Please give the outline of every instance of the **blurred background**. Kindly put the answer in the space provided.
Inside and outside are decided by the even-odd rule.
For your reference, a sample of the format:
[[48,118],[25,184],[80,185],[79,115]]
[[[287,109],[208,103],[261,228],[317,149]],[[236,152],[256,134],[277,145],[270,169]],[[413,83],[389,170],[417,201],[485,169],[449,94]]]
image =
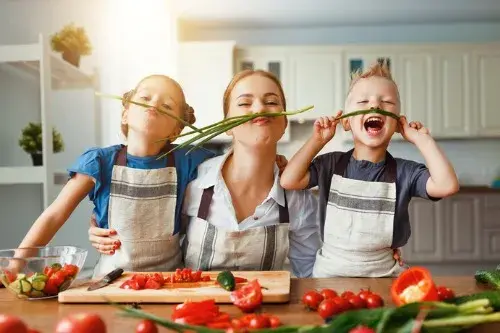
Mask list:
[[[373,62],[387,60],[401,93],[403,113],[427,126],[455,167],[461,183],[461,193],[437,203],[414,200],[411,206],[412,237],[403,253],[408,263],[428,266],[434,274],[470,274],[480,267],[491,268],[500,263],[500,116],[496,98],[500,88],[500,2],[492,0],[381,0],[377,1],[363,0],[302,1],[296,0],[251,1],[195,0],[171,1],[149,0],[0,0],[0,108],[3,119],[0,123],[0,248],[16,247],[35,219],[59,192],[67,177],[66,170],[86,148],[120,143],[120,102],[95,96],[96,91],[120,95],[133,87],[142,77],[154,73],[170,75],[181,83],[190,104],[194,107],[199,128],[222,118],[222,94],[232,76],[240,70],[249,68],[270,70],[282,80],[289,110],[315,104],[315,110],[290,119],[290,124],[279,145],[279,153],[290,158],[311,134],[313,119],[342,109],[351,71],[366,68]],[[53,240],[54,244],[78,245],[91,250],[86,265],[91,269],[98,256],[89,245],[87,232],[93,204],[85,199]],[[395,135],[389,151],[395,156],[424,162],[415,147]],[[322,151],[346,150],[353,146],[349,134],[339,130],[337,135]],[[220,136],[206,147],[222,153],[229,145],[229,136]],[[34,147],[41,144],[40,129],[45,133],[42,152]],[[50,135],[49,128],[55,128],[56,136]],[[71,51],[62,45],[73,45]]]

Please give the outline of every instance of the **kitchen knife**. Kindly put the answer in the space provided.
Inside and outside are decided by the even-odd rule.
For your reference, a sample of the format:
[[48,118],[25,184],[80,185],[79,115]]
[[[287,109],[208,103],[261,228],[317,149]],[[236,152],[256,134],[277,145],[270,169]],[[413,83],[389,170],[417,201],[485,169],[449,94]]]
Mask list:
[[117,268],[103,277],[102,279],[92,284],[88,287],[88,291],[91,291],[99,289],[108,285],[122,275],[123,271],[123,269],[119,268]]

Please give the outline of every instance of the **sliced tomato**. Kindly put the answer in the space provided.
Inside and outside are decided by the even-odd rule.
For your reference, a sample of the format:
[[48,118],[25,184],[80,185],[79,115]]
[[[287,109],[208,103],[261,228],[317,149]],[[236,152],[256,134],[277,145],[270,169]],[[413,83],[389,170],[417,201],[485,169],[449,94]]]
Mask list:
[[126,281],[119,287],[122,289],[126,289],[139,290],[141,289],[137,281],[130,279]]
[[202,277],[202,281],[205,282],[211,281],[211,280],[210,276],[206,275]]
[[246,278],[238,277],[234,277],[235,281],[236,284],[240,283],[244,283],[248,281]]
[[78,266],[71,264],[66,264],[62,269],[66,274],[67,276],[71,276],[73,277],[77,275],[79,270],[78,267]]
[[194,315],[192,314],[205,313],[203,312],[214,314],[213,317],[214,318],[219,315],[219,309],[214,299],[207,300],[198,302],[185,302],[176,306],[173,311],[171,317],[172,319],[176,319],[184,317]]
[[197,271],[196,272],[192,274],[192,280],[193,282],[197,282],[201,280],[202,273],[203,272],[199,270]]
[[261,304],[263,299],[263,295],[258,280],[253,280],[253,281],[242,287],[230,293],[230,298],[234,305],[244,312],[251,312],[258,308]]
[[160,289],[162,286],[163,285],[156,281],[158,280],[150,279],[149,278],[146,282],[144,289]]
[[134,274],[131,279],[135,281],[136,281],[139,286],[140,289],[144,289],[147,281],[148,279],[146,275],[142,274]]
[[3,273],[6,277],[9,283],[11,283],[15,281],[16,279],[16,274],[15,274],[10,271],[5,269],[4,271],[3,269]]
[[159,273],[153,273],[155,274],[151,274],[148,276],[148,280],[152,280],[155,281],[161,285],[163,285],[165,281],[163,275]]

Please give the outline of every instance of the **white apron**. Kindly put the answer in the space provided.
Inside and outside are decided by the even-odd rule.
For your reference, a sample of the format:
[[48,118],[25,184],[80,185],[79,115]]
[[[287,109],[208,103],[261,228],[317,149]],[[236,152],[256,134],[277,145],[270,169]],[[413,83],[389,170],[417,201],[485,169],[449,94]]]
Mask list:
[[[177,176],[173,152],[167,156],[167,167],[159,169],[135,169],[126,167],[127,146],[123,146],[118,153],[113,167],[108,212],[108,220],[109,228],[113,228],[117,231],[117,235],[112,237],[120,240],[122,246],[112,255],[101,255],[94,271],[94,278],[102,276],[119,267],[127,271],[138,271],[143,272],[150,271],[171,271],[181,266],[182,256],[180,247],[179,234],[173,235],[175,223],[175,211],[177,196]],[[167,144],[161,152],[167,152],[169,148]]]
[[257,227],[241,231],[228,231],[214,226],[207,221],[214,192],[214,186],[204,189],[201,200],[197,218],[189,222],[183,246],[185,266],[195,270],[213,271],[222,270],[247,271],[256,270],[260,271],[281,270],[288,254],[289,244],[289,218],[287,202],[285,197],[285,207],[279,206],[279,224],[269,226]]
[[394,259],[392,246],[395,208],[396,204],[396,160],[387,152],[383,179],[379,182],[363,181],[345,178],[343,177],[352,154],[353,150],[343,154],[337,163],[331,183],[325,221],[323,227],[323,246],[317,254],[315,265],[313,269],[313,276],[318,278],[335,276],[350,277],[382,277],[397,276],[404,268]]

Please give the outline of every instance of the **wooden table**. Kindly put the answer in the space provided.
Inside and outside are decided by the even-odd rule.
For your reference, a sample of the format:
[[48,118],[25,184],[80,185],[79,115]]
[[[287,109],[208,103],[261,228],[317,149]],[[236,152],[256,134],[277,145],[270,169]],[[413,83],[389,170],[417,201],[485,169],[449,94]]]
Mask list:
[[[133,333],[138,320],[120,317],[116,315],[117,311],[114,307],[102,304],[60,304],[55,300],[27,301],[18,299],[10,292],[4,289],[0,289],[0,312],[19,316],[32,328],[39,330],[43,333],[52,333],[58,320],[66,315],[77,312],[92,312],[100,314],[107,324],[108,332]],[[335,278],[333,279],[292,279],[291,286],[291,299],[289,304],[275,305],[263,305],[263,311],[278,315],[285,325],[308,324],[321,324],[322,320],[316,312],[307,312],[300,303],[302,295],[308,290],[312,289],[331,288],[339,292],[347,290],[358,291],[362,288],[369,288],[383,297],[386,304],[392,304],[389,293],[389,289],[392,279],[387,278],[383,279],[370,278],[362,279],[355,278],[345,279]],[[476,285],[473,277],[434,277],[437,285],[445,285],[455,290],[457,295],[470,294],[483,291],[482,287]],[[143,304],[142,309],[160,316],[168,318],[171,313],[172,305],[153,305]],[[500,332],[500,324],[477,326],[472,332],[477,333]],[[238,316],[242,314],[236,307],[228,305],[221,305],[221,310],[229,313],[233,316]],[[168,332],[163,329],[159,332]]]

